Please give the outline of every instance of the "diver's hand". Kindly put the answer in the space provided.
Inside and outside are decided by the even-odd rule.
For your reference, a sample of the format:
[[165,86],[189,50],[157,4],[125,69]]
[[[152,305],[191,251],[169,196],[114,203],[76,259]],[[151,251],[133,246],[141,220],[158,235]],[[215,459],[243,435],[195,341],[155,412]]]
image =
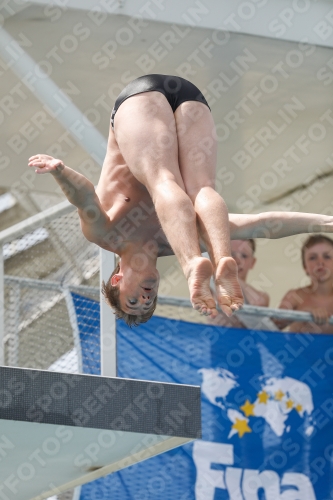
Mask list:
[[60,160],[45,154],[39,154],[33,156],[29,158],[28,166],[34,168],[36,174],[41,174],[50,173],[55,174],[61,172],[65,167],[64,163]]

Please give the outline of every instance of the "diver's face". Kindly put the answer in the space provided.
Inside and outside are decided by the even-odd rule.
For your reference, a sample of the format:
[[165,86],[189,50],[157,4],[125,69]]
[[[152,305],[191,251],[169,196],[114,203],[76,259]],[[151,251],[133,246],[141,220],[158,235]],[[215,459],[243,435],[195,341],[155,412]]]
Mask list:
[[135,271],[130,268],[126,268],[123,272],[120,279],[116,280],[119,287],[119,297],[121,309],[127,314],[136,315],[141,315],[147,313],[150,309],[154,300],[157,295],[159,283],[159,274],[156,269],[143,272]]

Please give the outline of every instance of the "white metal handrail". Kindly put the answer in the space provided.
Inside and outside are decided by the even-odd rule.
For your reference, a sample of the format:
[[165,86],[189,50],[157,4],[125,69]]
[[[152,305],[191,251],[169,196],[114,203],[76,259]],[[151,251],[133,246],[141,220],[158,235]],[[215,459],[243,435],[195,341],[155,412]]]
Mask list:
[[[307,312],[299,311],[295,311],[283,309],[277,309],[265,307],[248,305],[244,305],[239,312],[241,315],[245,314],[255,316],[264,317],[268,317],[276,319],[295,321],[309,322],[313,321],[313,317],[311,313]],[[158,304],[190,308],[192,308],[192,305],[189,299],[173,297],[159,296],[158,299]],[[329,324],[333,324],[333,316],[331,316],[329,320]]]
[[[99,295],[100,291],[98,287],[91,287],[83,285],[74,285],[66,284],[65,286],[58,282],[4,275],[4,282],[9,285],[19,284],[24,287],[48,289],[49,290],[61,291],[65,288],[75,293],[82,294],[82,293]],[[286,309],[278,309],[259,306],[244,305],[239,312],[243,315],[243,314],[260,317],[267,317],[284,320],[307,322],[313,321],[312,315],[308,312],[288,310]],[[158,296],[157,302],[161,305],[166,305],[189,308],[193,308],[189,299],[178,297]],[[333,324],[333,316],[331,316],[329,320],[329,324]]]
[[52,207],[30,217],[0,232],[0,246],[10,242],[15,239],[20,238],[28,232],[36,229],[43,226],[57,218],[69,214],[77,208],[66,200]]
[[4,278],[4,282],[7,284],[18,284],[25,287],[33,288],[37,288],[57,291],[61,291],[65,288],[73,292],[78,294],[82,293],[93,294],[99,295],[100,291],[98,287],[93,287],[82,285],[74,285],[68,284],[64,285],[58,282],[54,281],[40,280],[36,279],[5,275]]

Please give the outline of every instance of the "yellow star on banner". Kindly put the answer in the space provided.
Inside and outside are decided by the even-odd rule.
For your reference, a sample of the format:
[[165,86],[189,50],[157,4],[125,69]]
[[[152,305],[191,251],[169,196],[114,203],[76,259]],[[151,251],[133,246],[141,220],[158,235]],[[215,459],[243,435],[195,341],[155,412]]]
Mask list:
[[294,404],[292,400],[289,399],[286,403],[286,407],[289,409],[293,408]]
[[250,403],[249,399],[248,401],[247,399],[243,406],[240,407],[240,408],[247,417],[253,415],[251,416],[255,416],[254,413],[254,409],[255,405]]
[[299,414],[300,413],[301,413],[303,409],[302,405],[300,404],[298,404],[295,408]]
[[257,394],[258,400],[259,398],[259,403],[263,403],[266,404],[269,398],[269,394],[267,392],[263,391],[262,392]]
[[251,429],[248,425],[246,421],[247,420],[241,420],[236,418],[236,422],[232,425],[232,428],[236,430],[238,432],[238,436],[242,438],[245,433],[249,433],[253,431]]
[[275,395],[275,399],[279,401],[282,400],[282,399],[284,396],[285,395],[282,390],[280,390],[276,392]]

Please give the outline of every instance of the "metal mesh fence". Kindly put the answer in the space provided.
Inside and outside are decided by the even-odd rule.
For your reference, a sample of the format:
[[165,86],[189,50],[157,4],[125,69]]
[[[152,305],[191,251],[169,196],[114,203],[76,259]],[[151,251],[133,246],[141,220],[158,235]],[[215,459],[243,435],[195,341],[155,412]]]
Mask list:
[[5,280],[4,294],[5,304],[5,328],[4,351],[5,365],[72,372],[80,371],[80,356],[77,350],[79,343],[75,312],[71,295],[72,291],[99,301],[99,248],[88,242],[82,235],[77,214],[73,212],[56,219],[5,244],[3,249]]

